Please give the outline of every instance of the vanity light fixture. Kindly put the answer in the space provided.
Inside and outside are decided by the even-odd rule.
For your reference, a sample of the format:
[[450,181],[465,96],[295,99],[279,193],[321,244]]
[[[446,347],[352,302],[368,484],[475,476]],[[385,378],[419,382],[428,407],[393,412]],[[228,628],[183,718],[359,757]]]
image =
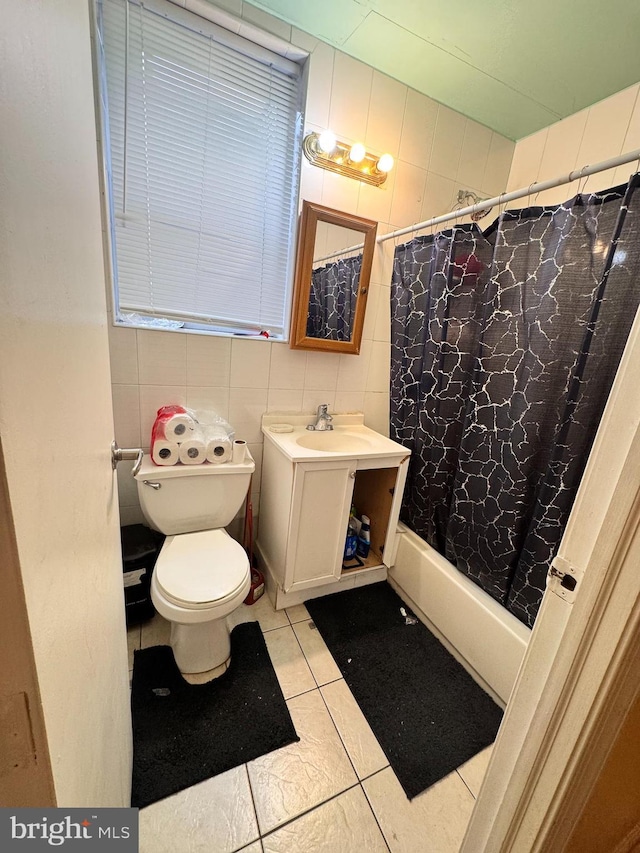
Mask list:
[[304,154],[312,164],[338,173],[345,176],[379,186],[385,182],[388,173],[393,167],[394,161],[392,156],[388,153],[378,156],[368,152],[362,143],[356,143],[352,145],[339,141],[331,131],[326,130],[321,133],[311,132],[304,138],[303,147]]

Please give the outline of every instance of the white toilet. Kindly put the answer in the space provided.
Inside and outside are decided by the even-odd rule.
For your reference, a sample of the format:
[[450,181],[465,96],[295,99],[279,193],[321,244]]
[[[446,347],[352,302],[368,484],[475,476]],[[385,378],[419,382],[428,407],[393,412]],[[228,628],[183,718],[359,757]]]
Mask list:
[[158,613],[171,622],[170,642],[178,668],[185,674],[209,672],[227,663],[230,656],[230,640],[226,617],[242,603],[250,589],[250,564],[244,548],[223,529],[232,521],[245,500],[255,464],[248,451],[243,463],[156,466],[147,455],[135,477],[142,510],[149,525],[167,536],[156,563],[151,582],[151,598]]

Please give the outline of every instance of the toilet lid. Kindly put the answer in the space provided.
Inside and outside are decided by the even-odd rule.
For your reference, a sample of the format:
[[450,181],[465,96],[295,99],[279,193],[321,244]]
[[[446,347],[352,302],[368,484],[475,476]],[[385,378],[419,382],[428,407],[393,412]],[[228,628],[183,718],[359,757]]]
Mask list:
[[249,575],[249,562],[246,553],[240,544],[231,538],[224,529],[220,529],[177,535],[167,538],[155,566],[156,583],[167,598],[179,605],[190,607],[204,606],[208,603],[219,603],[232,596],[242,587]]

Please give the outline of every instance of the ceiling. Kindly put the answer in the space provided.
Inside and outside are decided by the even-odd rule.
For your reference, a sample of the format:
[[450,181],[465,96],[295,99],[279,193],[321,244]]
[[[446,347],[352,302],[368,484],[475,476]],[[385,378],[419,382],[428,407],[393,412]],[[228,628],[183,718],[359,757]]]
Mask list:
[[415,89],[516,141],[640,80],[640,2],[636,0],[440,0],[251,0],[252,4],[267,11]]

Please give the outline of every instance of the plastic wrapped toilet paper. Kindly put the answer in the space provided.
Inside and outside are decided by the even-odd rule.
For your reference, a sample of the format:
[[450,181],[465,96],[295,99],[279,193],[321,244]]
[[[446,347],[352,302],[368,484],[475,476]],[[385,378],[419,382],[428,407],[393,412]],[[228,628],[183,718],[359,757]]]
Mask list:
[[176,464],[179,460],[179,445],[175,442],[169,441],[162,439],[158,439],[153,443],[152,452],[152,459],[155,464],[161,466],[171,466]]
[[190,438],[196,427],[196,421],[187,413],[175,413],[166,417],[162,417],[158,419],[158,430],[161,437],[167,440],[181,442]]
[[207,455],[207,444],[203,437],[198,436],[194,438],[190,438],[185,441],[180,443],[179,448],[179,458],[182,463],[188,465],[201,464],[206,461]]
[[219,464],[231,461],[232,453],[233,440],[227,428],[228,425],[221,423],[210,423],[202,425],[201,432],[207,445],[207,449],[206,458],[209,463],[215,464]]
[[167,405],[158,409],[151,436],[151,458],[158,465],[172,465],[178,462],[187,465],[201,464],[206,461],[215,464],[221,464],[232,460],[235,432],[229,423],[213,411],[192,411],[180,405]]

